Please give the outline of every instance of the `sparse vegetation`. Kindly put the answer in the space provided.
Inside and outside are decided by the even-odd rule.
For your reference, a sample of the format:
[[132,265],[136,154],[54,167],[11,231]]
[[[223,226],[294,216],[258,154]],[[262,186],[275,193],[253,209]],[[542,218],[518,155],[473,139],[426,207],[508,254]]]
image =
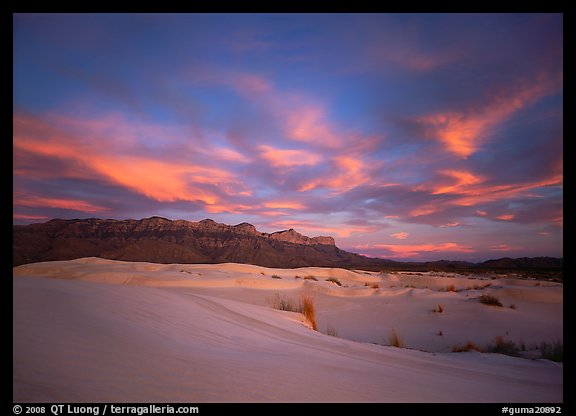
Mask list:
[[295,279],[301,279],[302,277],[298,275],[294,276]]
[[330,325],[328,325],[326,331],[326,333],[327,335],[337,337],[338,335],[338,334],[335,328],[334,328]]
[[466,352],[474,350],[477,351],[482,352],[482,349],[470,341],[469,340],[466,344],[462,345],[457,344],[452,347],[452,352]]
[[478,284],[473,286],[473,289],[478,290],[482,290],[492,285],[490,284],[492,283],[486,283],[488,284],[480,285]]
[[494,345],[490,345],[486,347],[485,352],[498,353],[507,355],[512,356],[519,356],[519,352],[520,350],[513,341],[505,341],[503,336],[497,336],[494,340]]
[[326,280],[326,281],[334,283],[338,285],[338,286],[342,286],[341,282],[336,278],[332,277],[331,277],[327,279]]
[[309,280],[318,281],[318,280],[315,276],[311,275],[306,275],[308,276],[304,276],[305,281],[306,280]]
[[563,343],[560,341],[555,341],[557,342],[551,343],[542,342],[540,345],[540,349],[543,359],[546,359],[557,362],[563,362]]
[[282,279],[279,275],[273,274],[271,277],[271,278],[278,279]]
[[454,285],[452,284],[448,286],[447,287],[446,291],[451,292],[456,292],[456,289]]
[[373,289],[379,289],[379,284],[377,283],[373,283],[370,287]]
[[479,297],[478,300],[481,303],[492,306],[501,307],[503,306],[499,299],[494,296],[485,294]]
[[395,329],[391,329],[389,333],[389,344],[394,347],[400,348],[404,347],[404,343],[402,339],[397,333]]
[[302,313],[310,322],[312,324],[313,330],[317,330],[317,326],[315,314],[315,309],[314,302],[312,297],[308,295],[303,295],[300,299],[300,305],[302,309]]
[[270,302],[272,307],[279,310],[286,311],[302,313],[311,323],[314,330],[317,330],[317,325],[316,321],[315,312],[314,302],[312,297],[308,295],[304,295],[300,297],[299,303],[297,305],[293,300],[285,298],[278,293],[274,293],[276,294],[271,298]]
[[183,269],[181,269],[180,272],[182,273],[186,273],[191,274],[191,272],[187,270]]
[[271,300],[271,306],[276,309],[284,311],[301,312],[301,308],[293,301],[282,296],[278,293],[275,294]]
[[444,311],[443,305],[440,304],[436,307],[438,308],[433,309],[432,312],[437,313],[443,313]]

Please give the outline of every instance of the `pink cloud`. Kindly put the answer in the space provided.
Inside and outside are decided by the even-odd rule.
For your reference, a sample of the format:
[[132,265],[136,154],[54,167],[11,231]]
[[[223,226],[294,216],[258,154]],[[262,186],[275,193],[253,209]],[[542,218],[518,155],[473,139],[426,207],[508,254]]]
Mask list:
[[396,233],[390,234],[390,236],[395,238],[398,239],[403,240],[407,238],[410,234],[405,232],[400,232]]
[[[92,213],[105,211],[109,210],[109,208],[77,199],[55,198],[44,197],[35,195],[22,195],[16,194],[13,199],[14,206],[36,207],[49,208],[56,208],[73,210],[83,212],[88,212]],[[47,217],[21,216],[17,218],[28,218],[30,219],[45,218]]]
[[372,181],[368,166],[361,159],[349,156],[340,155],[332,157],[331,162],[332,168],[329,175],[307,181],[300,186],[299,191],[304,192],[319,188],[325,188],[329,189],[335,193],[342,193]]
[[318,235],[319,233],[323,235],[335,236],[345,238],[350,236],[355,233],[368,233],[377,231],[378,227],[370,226],[351,225],[333,226],[321,225],[303,220],[287,220],[283,221],[278,221],[268,224],[271,227],[282,229],[292,228],[306,235]]
[[326,119],[325,109],[317,105],[304,105],[291,111],[285,121],[285,128],[288,137],[294,140],[305,142],[311,142],[321,146],[336,147],[342,145],[342,139],[334,132],[334,128]]
[[376,244],[372,246],[377,249],[384,249],[391,252],[393,254],[387,254],[387,257],[398,258],[418,257],[423,254],[441,252],[463,252],[467,253],[476,252],[473,248],[456,243],[450,242],[434,244],[399,245],[385,244]]
[[313,166],[317,164],[322,160],[321,156],[315,153],[304,150],[286,149],[280,149],[267,145],[259,145],[258,149],[260,156],[274,166],[289,168],[297,166]]
[[496,218],[500,220],[506,221],[510,221],[514,219],[515,217],[515,215],[513,214],[503,214],[496,217]]
[[410,211],[409,214],[412,217],[416,217],[429,215],[439,211],[440,209],[441,208],[437,205],[422,205]]

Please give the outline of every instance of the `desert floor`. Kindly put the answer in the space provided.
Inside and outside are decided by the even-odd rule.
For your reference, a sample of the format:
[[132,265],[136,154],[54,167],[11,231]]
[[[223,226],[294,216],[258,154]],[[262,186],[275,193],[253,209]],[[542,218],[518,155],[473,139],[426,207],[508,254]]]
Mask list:
[[[546,403],[563,401],[563,364],[540,358],[539,344],[563,341],[563,286],[559,283],[521,279],[514,276],[465,276],[441,272],[384,274],[324,268],[274,269],[241,264],[191,265],[137,263],[88,258],[69,261],[45,262],[13,268],[13,400],[20,402],[484,402],[525,402]],[[281,301],[296,304],[303,295],[314,300],[318,331],[312,331],[310,322],[301,314],[272,308]],[[506,342],[514,342],[521,357],[478,351],[452,352],[453,348],[470,342],[486,352],[498,337]],[[477,298],[483,294],[497,296],[503,307],[481,304]],[[402,348],[390,346],[392,331],[398,336]]]

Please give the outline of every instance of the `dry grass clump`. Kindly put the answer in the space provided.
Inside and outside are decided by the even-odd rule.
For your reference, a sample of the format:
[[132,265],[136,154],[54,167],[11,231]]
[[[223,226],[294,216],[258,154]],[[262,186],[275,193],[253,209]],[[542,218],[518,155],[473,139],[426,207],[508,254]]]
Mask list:
[[379,289],[379,284],[377,283],[373,283],[370,287],[374,289]]
[[444,311],[443,305],[440,304],[436,307],[438,308],[433,309],[432,312],[437,313],[443,313]]
[[303,295],[300,299],[301,312],[310,322],[312,324],[313,330],[317,330],[317,326],[315,314],[315,309],[314,302],[312,297],[308,295]]
[[271,277],[271,278],[278,279],[282,279],[279,275],[273,274]]
[[481,303],[492,306],[501,307],[503,306],[499,299],[494,296],[485,294],[479,297],[478,300]]
[[279,294],[280,293],[276,293],[270,300],[271,306],[276,309],[286,311],[301,313],[310,321],[314,330],[317,330],[317,326],[315,314],[314,299],[308,295],[301,296],[298,303]]
[[311,275],[308,275],[304,276],[305,281],[306,280],[309,280],[318,281],[318,280],[315,276]]
[[341,282],[336,278],[332,277],[331,277],[327,279],[326,280],[326,281],[335,283],[336,284],[339,286],[342,286]]
[[474,350],[477,351],[482,352],[482,349],[470,341],[469,340],[466,344],[462,345],[457,344],[452,347],[452,352],[466,352]]
[[330,325],[328,325],[326,331],[326,333],[327,335],[337,337],[338,335],[338,334],[335,328]]
[[454,285],[452,284],[448,286],[447,287],[446,291],[449,292],[456,292],[456,289]]
[[391,329],[389,333],[389,344],[394,347],[400,348],[404,347],[404,343],[403,340],[394,329]]

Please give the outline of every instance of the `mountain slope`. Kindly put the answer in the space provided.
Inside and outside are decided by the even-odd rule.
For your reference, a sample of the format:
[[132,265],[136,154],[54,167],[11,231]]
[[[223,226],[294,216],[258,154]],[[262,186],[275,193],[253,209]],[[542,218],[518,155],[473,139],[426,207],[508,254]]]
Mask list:
[[196,222],[178,220],[174,221],[158,217],[139,220],[111,220],[93,219],[71,220],[52,220],[45,223],[13,227],[13,265],[52,260],[66,260],[93,256],[116,260],[168,263],[214,263],[231,262],[246,263],[270,267],[338,266],[371,264],[374,260],[338,249],[332,237],[306,237],[291,229],[270,234],[258,232],[253,225],[244,223],[233,226],[217,223],[209,219]]

